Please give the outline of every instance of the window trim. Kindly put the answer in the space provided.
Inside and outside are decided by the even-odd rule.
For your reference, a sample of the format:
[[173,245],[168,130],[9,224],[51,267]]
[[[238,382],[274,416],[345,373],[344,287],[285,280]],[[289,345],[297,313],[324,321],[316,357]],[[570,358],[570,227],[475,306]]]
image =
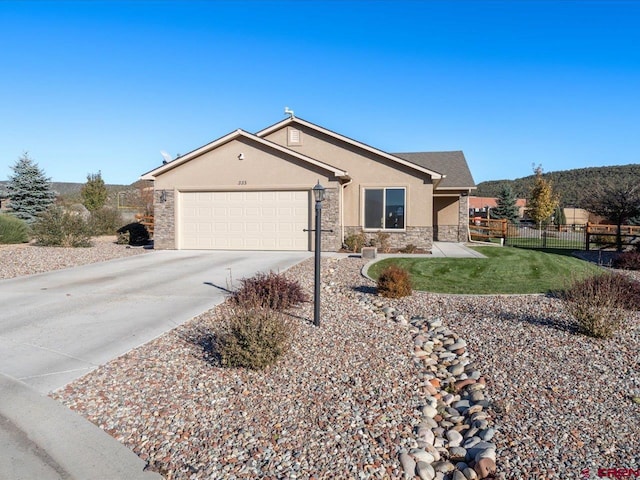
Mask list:
[[[388,232],[406,232],[407,227],[408,207],[407,209],[408,186],[381,186],[369,185],[361,187],[361,220],[361,227],[364,232],[377,232],[381,231]],[[403,228],[386,228],[383,223],[383,227],[365,227],[366,203],[365,199],[367,190],[383,190],[383,211],[386,211],[386,190],[401,189],[404,191],[404,211],[403,215],[404,217]]]

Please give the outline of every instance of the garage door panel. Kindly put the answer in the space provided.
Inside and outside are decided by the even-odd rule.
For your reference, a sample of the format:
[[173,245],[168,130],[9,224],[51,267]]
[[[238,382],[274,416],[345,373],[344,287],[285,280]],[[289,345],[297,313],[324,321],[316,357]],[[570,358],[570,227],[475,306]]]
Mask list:
[[309,233],[303,230],[309,228],[309,193],[304,191],[272,191],[266,192],[253,191],[249,192],[185,192],[181,194],[180,223],[180,249],[235,249],[258,250],[309,250]]

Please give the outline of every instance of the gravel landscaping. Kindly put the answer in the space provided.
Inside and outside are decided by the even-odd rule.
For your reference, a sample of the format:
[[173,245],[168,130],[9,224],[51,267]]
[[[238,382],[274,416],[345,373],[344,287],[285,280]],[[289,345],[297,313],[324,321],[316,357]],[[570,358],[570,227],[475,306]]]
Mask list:
[[[498,471],[492,478],[525,479],[599,478],[609,469],[640,469],[640,314],[629,314],[627,327],[610,340],[597,340],[578,335],[560,300],[542,295],[512,296],[452,296],[416,292],[410,297],[391,301],[377,297],[372,283],[360,275],[363,259],[345,257],[323,258],[322,327],[313,327],[310,302],[290,312],[298,326],[291,350],[274,366],[261,372],[222,368],[202,348],[225,314],[224,305],[205,313],[155,340],[103,366],[52,395],[124,443],[168,479],[294,478],[298,479],[439,478],[460,480],[477,477],[478,462],[492,470],[494,460]],[[146,252],[104,242],[95,249],[42,249],[28,246],[0,248],[0,279],[103,259],[97,252],[103,245],[109,257]],[[311,297],[314,264],[312,258],[286,271],[289,277],[298,279]]]
[[130,247],[126,245],[117,245],[115,236],[104,236],[91,239],[93,246],[84,248],[41,247],[32,244],[0,245],[0,279],[6,279],[24,275],[40,273],[118,258],[150,252],[151,251],[140,247]]

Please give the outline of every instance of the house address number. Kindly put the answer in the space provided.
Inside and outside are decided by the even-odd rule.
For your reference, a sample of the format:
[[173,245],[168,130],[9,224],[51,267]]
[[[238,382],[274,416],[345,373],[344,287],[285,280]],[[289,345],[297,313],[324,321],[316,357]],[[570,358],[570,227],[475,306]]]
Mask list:
[[246,185],[247,183],[247,181],[245,180],[239,180],[238,183],[238,185]]

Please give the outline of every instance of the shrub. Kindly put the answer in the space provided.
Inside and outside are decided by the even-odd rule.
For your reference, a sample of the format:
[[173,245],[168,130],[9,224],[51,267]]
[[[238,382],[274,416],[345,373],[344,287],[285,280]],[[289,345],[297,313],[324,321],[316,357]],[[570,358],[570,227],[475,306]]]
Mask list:
[[412,289],[409,274],[406,270],[395,265],[391,265],[383,270],[379,276],[377,282],[377,289],[379,294],[388,298],[398,298],[410,295],[412,294]]
[[375,244],[378,248],[381,253],[388,253],[391,251],[390,238],[390,234],[385,232],[377,232],[375,239]]
[[0,244],[15,244],[28,242],[29,238],[28,229],[26,222],[12,215],[8,215],[0,214]]
[[230,310],[227,325],[218,335],[216,341],[216,348],[223,366],[232,367],[244,367],[256,370],[260,370],[275,363],[278,359],[288,348],[294,332],[294,325],[282,313],[266,308],[255,307],[251,308],[237,307]]
[[283,274],[277,274],[271,271],[269,274],[259,273],[253,277],[246,279],[242,279],[240,288],[231,295],[232,301],[238,305],[249,307],[263,307],[281,311],[298,304],[307,301],[307,298],[298,282],[287,279]]
[[89,227],[86,221],[79,215],[65,210],[61,207],[51,207],[38,217],[33,226],[33,234],[38,244],[44,246],[77,247],[87,247],[91,246],[91,236]]
[[120,245],[128,245],[130,242],[130,235],[128,231],[124,231],[126,232],[121,232],[117,233],[117,236],[116,243]]
[[93,235],[115,235],[118,229],[122,224],[122,216],[117,209],[107,207],[103,207],[99,209],[91,211],[89,219],[89,225]]
[[400,250],[401,253],[412,254],[417,252],[419,248],[412,244],[408,244]]
[[640,251],[627,251],[619,254],[613,261],[612,266],[617,269],[636,270],[640,270]]
[[136,246],[143,246],[148,244],[150,238],[149,233],[145,226],[138,222],[134,222],[126,225],[118,229],[116,232],[118,235],[126,233],[129,235],[129,245]]
[[611,246],[615,245],[616,239],[615,241],[615,236],[609,235],[590,235],[590,243],[594,244],[601,247],[606,246]]
[[347,249],[352,252],[357,253],[361,251],[362,247],[366,245],[366,237],[363,232],[362,233],[354,234],[350,235],[345,238],[344,243]]
[[636,309],[640,308],[638,296],[640,292],[640,284],[622,275],[613,273],[607,273],[590,277],[576,282],[564,292],[564,297],[567,303],[568,310],[577,322],[580,332],[596,338],[610,338],[623,324],[625,317],[624,309]]

